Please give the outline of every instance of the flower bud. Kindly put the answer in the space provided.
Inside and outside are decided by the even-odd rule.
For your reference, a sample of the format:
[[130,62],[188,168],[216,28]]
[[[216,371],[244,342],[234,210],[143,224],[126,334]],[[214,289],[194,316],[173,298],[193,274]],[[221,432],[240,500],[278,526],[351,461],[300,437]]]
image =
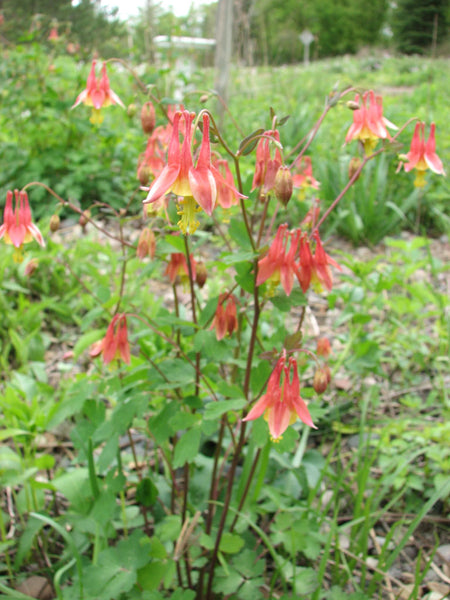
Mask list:
[[327,387],[331,380],[331,374],[328,365],[324,365],[324,366],[316,370],[313,381],[313,387],[317,394],[321,394],[326,391]]
[[199,288],[203,288],[206,282],[207,278],[207,270],[206,265],[202,262],[201,261],[197,263],[196,268],[196,282],[199,287]]
[[202,103],[202,104],[207,102],[209,98],[209,96],[208,94],[204,94],[199,98],[199,102]]
[[149,255],[153,259],[155,255],[156,245],[156,241],[154,233],[148,228],[144,228],[140,235],[137,247],[137,257],[142,260]]
[[155,111],[152,103],[149,101],[142,106],[141,113],[141,123],[143,131],[146,135],[151,135],[155,127],[156,122]]
[[50,231],[54,232],[58,231],[58,230],[60,226],[60,219],[59,215],[55,214],[53,214],[50,219],[50,221],[49,225]]
[[[361,160],[357,157],[352,157],[350,160],[348,170],[348,175],[349,179],[352,179],[355,174],[360,167],[361,165]],[[359,174],[355,180],[355,181],[359,178]]]
[[32,258],[26,265],[24,269],[24,272],[27,277],[31,277],[33,273],[34,273],[38,266],[38,260],[34,258]]
[[134,117],[137,111],[137,107],[136,105],[132,103],[133,104],[129,104],[127,108],[127,114],[130,118]]
[[351,101],[347,101],[346,105],[348,109],[355,111],[353,110],[358,110],[360,107],[358,103],[354,101],[350,100]]
[[291,172],[287,166],[280,166],[276,174],[274,186],[274,190],[276,198],[286,207],[292,195],[293,191],[293,180]]
[[139,165],[137,172],[137,176],[139,181],[142,186],[147,186],[148,183],[152,174],[151,167],[143,162]]
[[91,214],[89,210],[85,210],[80,216],[79,221],[80,226],[84,229],[86,226],[91,216]]
[[316,352],[318,356],[321,356],[326,358],[330,355],[331,351],[331,345],[329,340],[326,336],[317,340],[317,347]]

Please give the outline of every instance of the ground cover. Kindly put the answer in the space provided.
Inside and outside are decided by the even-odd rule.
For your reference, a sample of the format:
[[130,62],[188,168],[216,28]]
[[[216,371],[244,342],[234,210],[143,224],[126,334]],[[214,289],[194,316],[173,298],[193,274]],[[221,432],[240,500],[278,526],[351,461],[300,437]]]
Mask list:
[[[305,215],[307,202],[295,194],[286,208],[259,200],[253,191],[243,205],[249,212],[250,237],[237,208],[215,210],[213,220],[200,213],[201,227],[187,236],[171,236],[164,216],[150,218],[157,237],[155,256],[135,256],[142,230],[149,221],[143,219],[131,165],[139,132],[133,119],[125,134],[124,117],[110,118],[96,130],[66,110],[60,119],[66,134],[60,146],[57,128],[48,157],[43,138],[36,149],[27,141],[33,120],[22,97],[18,108],[10,97],[5,107],[16,110],[22,127],[6,144],[7,120],[2,111],[2,147],[8,188],[17,177],[23,185],[45,173],[44,181],[76,209],[60,205],[60,227],[53,227],[48,207],[58,205],[46,187],[29,189],[32,200],[38,189],[46,248],[30,247],[20,265],[13,262],[14,250],[2,245],[1,280],[0,384],[1,422],[0,474],[2,483],[0,591],[7,597],[157,600],[300,598],[323,600],[386,598],[437,600],[450,593],[449,546],[450,452],[448,446],[448,242],[445,234],[445,178],[430,179],[427,190],[392,225],[392,206],[383,202],[384,192],[392,193],[391,205],[412,181],[402,172],[396,185],[386,162],[362,173],[355,196],[344,198],[335,221],[328,225],[325,248],[343,268],[326,295],[317,288],[304,295],[297,281],[290,295],[277,282],[256,284],[256,269],[276,227],[285,220],[295,227]],[[326,80],[345,70],[341,63],[331,61],[307,70],[298,68],[236,75],[235,89],[254,97],[231,107],[249,132],[268,125],[267,94],[281,115],[293,115],[280,129],[282,142],[290,150],[314,122],[314,97],[331,94]],[[444,62],[380,60],[386,68],[386,79],[374,59],[363,59],[374,67],[361,72],[362,85],[385,85],[385,114],[392,120],[408,117],[402,85],[415,90],[407,97],[420,104],[426,92],[429,103],[418,116],[436,121],[441,134],[440,87]],[[243,436],[242,409],[261,397],[281,349],[297,361],[302,393],[317,429],[295,422],[273,441],[263,419],[253,420]],[[332,175],[324,176],[339,156],[346,168],[351,151],[340,147],[353,116],[340,102],[311,151],[324,209],[336,196]],[[74,64],[63,74],[66,58],[55,57],[55,80],[18,78],[18,86],[43,86],[31,101],[49,105],[39,124],[45,129],[69,96],[66,82],[78,75]],[[103,338],[113,316],[127,315],[131,353],[129,366],[124,348],[110,365],[95,356],[91,346]],[[225,285],[236,294],[237,317],[221,340],[211,325]],[[190,256],[207,270],[207,282],[194,288],[192,270],[170,281],[173,254]],[[317,363],[311,359],[318,338],[330,339],[331,355],[318,357],[320,369],[329,366],[332,382],[320,396],[317,392]],[[241,177],[246,190],[252,187],[254,151],[242,162]],[[373,221],[364,202],[357,204],[357,194],[371,187]],[[303,76],[298,97],[288,88],[294,73]],[[443,133],[437,149],[444,161],[448,150],[448,134]],[[37,49],[29,50],[39,72],[46,62]],[[124,78],[114,89],[136,100]],[[352,242],[370,241],[357,249],[336,234],[344,230]],[[176,207],[166,206],[171,223],[177,223]],[[425,223],[432,222],[436,238],[425,236]],[[433,213],[428,198],[443,198]],[[54,163],[70,147],[70,161]],[[349,61],[353,79],[362,64]],[[392,78],[400,72],[406,75],[392,89]],[[254,344],[253,363],[243,353]],[[348,220],[358,214],[361,227]],[[417,232],[399,232],[403,224]],[[258,239],[256,255],[251,239]]]

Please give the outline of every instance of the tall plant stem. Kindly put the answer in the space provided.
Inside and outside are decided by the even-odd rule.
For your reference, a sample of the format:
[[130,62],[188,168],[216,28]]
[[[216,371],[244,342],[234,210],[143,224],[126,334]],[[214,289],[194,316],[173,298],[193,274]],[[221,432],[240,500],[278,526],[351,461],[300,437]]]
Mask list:
[[244,491],[238,505],[237,511],[230,527],[230,533],[233,531],[239,517],[239,513],[240,513],[247,497],[256,469],[259,459],[261,452],[261,448],[258,448],[253,461],[249,475],[247,479]]
[[[212,600],[212,587],[217,556],[227,517],[231,500],[236,469],[240,458],[241,452],[245,442],[246,422],[242,422],[239,440],[236,448],[228,475],[228,480],[224,505],[220,520],[216,537],[215,545],[213,550],[209,567],[209,575],[206,596],[206,600]],[[244,384],[244,395],[249,401],[250,380],[253,361],[254,351],[260,314],[259,297],[259,291],[256,282],[258,266],[256,259],[254,262],[254,311],[252,328],[248,351],[245,377]]]

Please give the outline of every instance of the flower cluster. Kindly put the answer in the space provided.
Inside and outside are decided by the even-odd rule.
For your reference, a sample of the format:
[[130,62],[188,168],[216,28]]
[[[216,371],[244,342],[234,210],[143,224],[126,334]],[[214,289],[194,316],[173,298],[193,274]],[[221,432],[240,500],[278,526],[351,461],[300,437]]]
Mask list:
[[318,231],[314,231],[312,238],[315,243],[314,255],[311,251],[311,239],[299,229],[292,231],[288,231],[287,223],[279,226],[275,237],[266,255],[258,261],[258,270],[256,282],[258,286],[269,280],[272,289],[280,283],[288,297],[292,291],[295,275],[304,293],[308,290],[311,284],[317,292],[324,288],[332,290],[332,279],[330,265],[340,269],[339,265],[325,252]]
[[308,426],[316,428],[304,400],[300,397],[300,386],[297,363],[294,357],[287,358],[284,350],[269,378],[266,394],[261,397],[243,420],[248,421],[256,419],[263,415],[268,423],[271,436],[275,440],[281,436],[290,424],[294,423],[298,418]]
[[106,107],[112,104],[117,104],[124,108],[124,105],[120,99],[110,87],[109,81],[106,70],[106,64],[102,63],[101,78],[96,78],[95,66],[97,61],[93,60],[91,70],[87,80],[86,87],[78,96],[72,107],[72,109],[82,103],[93,108],[90,120],[92,124],[101,124],[103,120],[103,116],[101,113],[101,108]]

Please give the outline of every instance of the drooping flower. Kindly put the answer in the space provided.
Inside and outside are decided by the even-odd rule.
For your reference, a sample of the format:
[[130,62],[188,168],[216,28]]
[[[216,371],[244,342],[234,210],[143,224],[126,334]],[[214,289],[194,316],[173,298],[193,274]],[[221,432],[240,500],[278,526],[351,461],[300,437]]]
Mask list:
[[323,247],[318,231],[316,230],[313,234],[316,244],[312,265],[312,270],[311,279],[314,289],[319,292],[325,287],[329,292],[333,286],[330,264],[340,270],[341,270],[340,265],[326,253]]
[[122,359],[126,364],[130,364],[130,351],[128,338],[126,314],[116,314],[111,321],[107,329],[105,337],[91,346],[90,356],[95,357],[103,354],[103,361],[105,365],[110,363],[113,359]]
[[[186,260],[186,256],[182,253],[172,253],[170,256],[170,260],[167,266],[164,274],[168,276],[172,284],[176,283],[177,277],[185,284],[189,279],[189,268]],[[193,281],[196,277],[196,263],[191,254],[190,256],[190,263]]]
[[146,227],[142,231],[139,237],[136,254],[139,259],[142,260],[148,256],[152,259],[154,258],[156,249],[156,239],[153,231]]
[[404,166],[406,173],[416,168],[416,178],[413,184],[417,187],[422,187],[426,184],[425,177],[425,173],[428,168],[437,174],[445,175],[445,171],[442,163],[435,151],[435,123],[431,123],[429,137],[425,144],[425,123],[417,122],[411,143],[410,150],[406,155],[408,161]]
[[383,116],[382,97],[378,95],[376,96],[372,90],[364,93],[362,97],[361,104],[359,104],[359,93],[355,98],[355,104],[360,106],[353,111],[353,123],[348,130],[345,141],[347,143],[354,139],[359,139],[363,144],[366,155],[370,155],[373,151],[377,143],[378,139],[391,139],[386,127],[397,130],[396,126]]
[[215,315],[210,329],[215,329],[216,333],[216,337],[218,341],[222,340],[227,334],[230,335],[238,329],[238,325],[236,304],[234,296],[226,293],[220,295]]
[[6,244],[12,244],[17,250],[14,256],[15,262],[22,262],[23,259],[21,250],[23,245],[28,243],[35,239],[42,247],[46,246],[41,233],[37,226],[32,223],[31,209],[30,209],[27,192],[14,190],[15,200],[15,209],[13,210],[13,192],[8,190],[5,204],[3,224],[0,227],[0,239],[4,239]]
[[316,351],[317,355],[326,358],[330,355],[331,351],[331,345],[328,337],[322,337],[317,339],[317,344]]
[[[219,183],[232,188],[239,197],[244,197],[229,184],[221,174],[211,163],[211,155],[209,133],[209,116],[205,113],[203,117],[203,135],[196,166],[194,167],[191,149],[192,135],[192,124],[195,114],[184,111],[174,114],[172,135],[169,145],[167,163],[150,188],[144,204],[156,202],[159,198],[171,192],[179,197],[178,213],[181,217],[178,224],[183,233],[193,233],[199,225],[196,215],[201,209],[209,215],[211,215],[215,207],[217,199],[217,187]],[[180,119],[183,118],[185,127],[183,143],[179,145]]]
[[301,235],[300,239],[299,262],[299,272],[298,279],[304,293],[308,290],[311,283],[316,292],[321,292],[324,287],[329,291],[332,289],[332,278],[330,265],[342,270],[336,261],[329,256],[325,251],[321,242],[319,234],[317,230],[315,230],[312,237],[316,244],[314,254],[311,253],[310,241],[306,234]]
[[224,159],[215,159],[212,164],[221,174],[224,178],[226,183],[224,183],[219,180],[217,182],[217,201],[220,206],[225,209],[229,209],[230,207],[239,203],[239,195],[236,190],[233,176],[227,161]]
[[56,26],[53,26],[50,31],[49,36],[48,34],[47,40],[53,42],[58,42],[60,38],[59,33],[58,35],[58,30]]
[[103,116],[99,110],[112,104],[117,104],[124,108],[125,106],[117,95],[110,87],[109,81],[106,70],[106,63],[103,64],[101,78],[97,78],[95,72],[96,61],[93,59],[90,73],[87,80],[86,88],[78,96],[75,102],[71,108],[73,109],[81,103],[93,107],[92,114],[90,120],[93,124],[100,124],[103,120]]
[[301,199],[304,199],[305,191],[309,188],[317,189],[320,187],[320,183],[314,178],[313,174],[311,158],[308,156],[302,156],[299,161],[295,161],[295,170],[293,173],[293,184],[294,188],[299,188],[301,191]]
[[300,386],[297,363],[294,357],[287,359],[285,350],[278,361],[269,379],[266,393],[256,403],[243,420],[248,421],[256,419],[263,415],[268,423],[271,436],[274,440],[279,439],[289,425],[294,423],[299,418],[308,426],[316,428],[309,412],[306,404],[300,395]]
[[[258,143],[256,151],[256,160],[254,178],[253,176],[252,190],[262,186],[263,195],[272,189],[275,183],[275,178],[278,170],[282,164],[282,158],[280,150],[276,143],[280,144],[280,138],[278,130],[267,130],[263,135]],[[275,150],[272,159],[271,152],[271,146],[275,146]]]
[[287,223],[279,226],[275,237],[266,255],[258,261],[258,272],[256,282],[256,286],[260,285],[268,280],[273,287],[281,283],[286,294],[289,296],[292,290],[295,275],[299,278],[298,267],[295,261],[298,251],[300,235],[300,231],[289,232],[287,228]]

